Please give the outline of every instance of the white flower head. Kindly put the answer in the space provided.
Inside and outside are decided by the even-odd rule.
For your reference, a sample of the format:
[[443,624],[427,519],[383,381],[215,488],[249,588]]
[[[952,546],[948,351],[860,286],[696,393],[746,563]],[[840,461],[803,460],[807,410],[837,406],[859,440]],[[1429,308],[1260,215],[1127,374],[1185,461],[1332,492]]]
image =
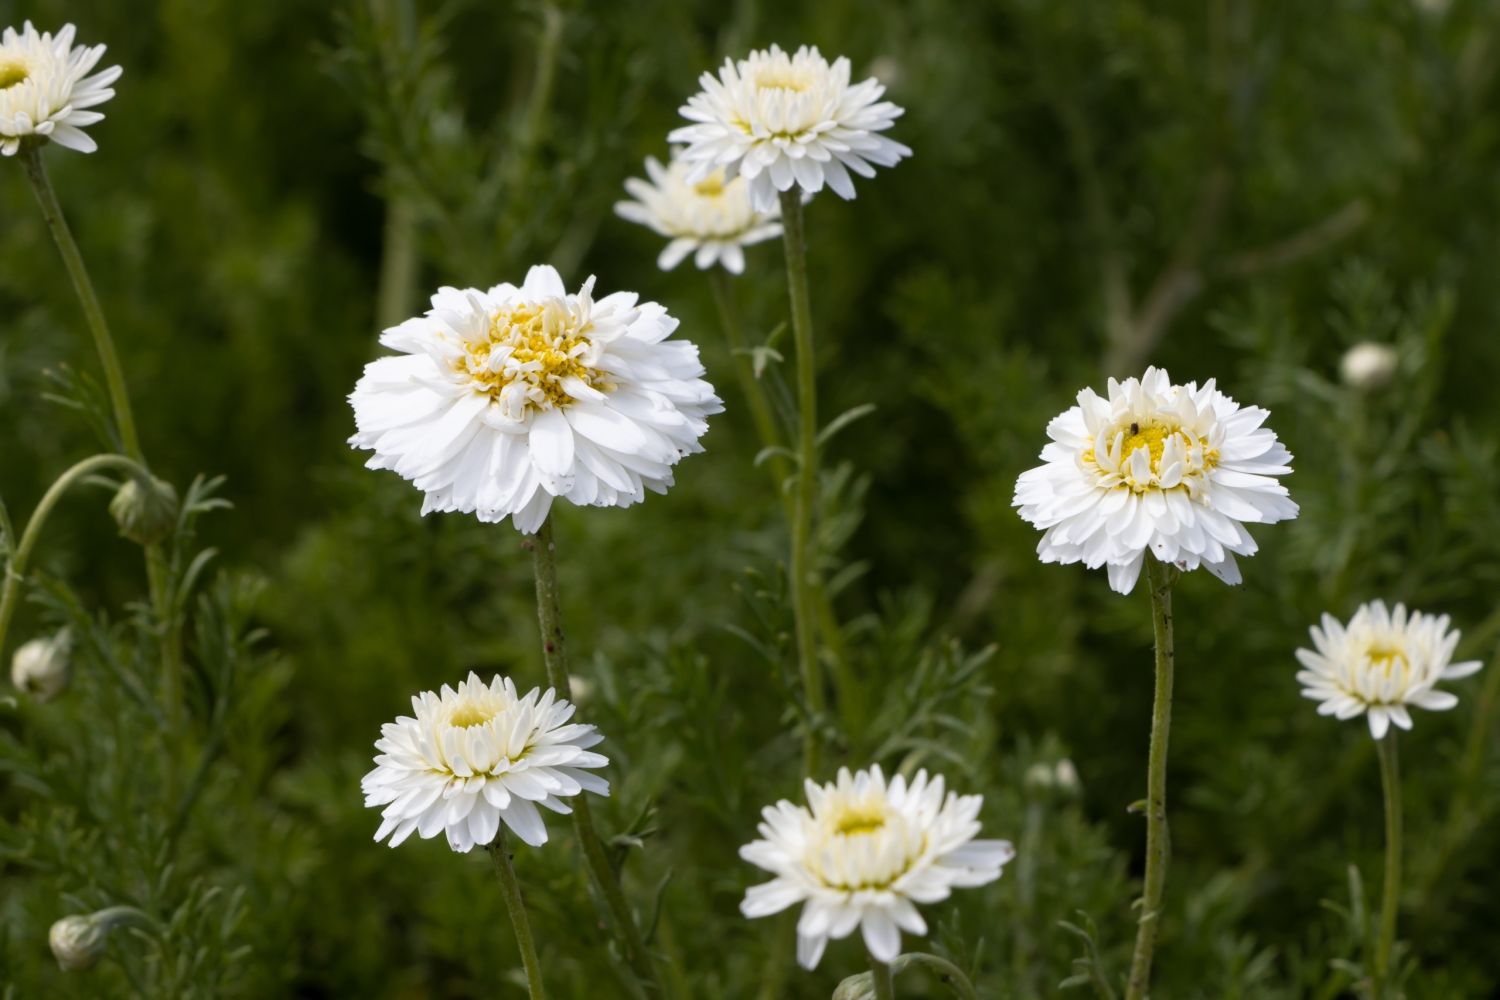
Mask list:
[[375,841],[388,837],[393,848],[416,832],[425,840],[445,831],[451,849],[462,853],[493,842],[502,821],[524,842],[536,847],[549,839],[538,806],[563,814],[572,812],[565,800],[586,791],[608,795],[608,782],[589,771],[607,766],[607,758],[588,749],[603,740],[592,725],[569,723],[575,707],[550,689],[519,696],[512,680],[497,676],[487,685],[473,673],[455,689],[445,685],[440,692],[424,692],[412,698],[414,717],[402,716],[383,726],[374,768],[362,780],[366,807],[385,807]]
[[723,167],[715,168],[697,183],[687,180],[692,168],[676,155],[666,167],[651,156],[644,161],[648,179],[630,178],[625,183],[626,190],[635,200],[621,200],[614,209],[621,218],[646,226],[670,241],[657,259],[661,270],[671,270],[691,253],[698,269],[705,270],[719,264],[734,275],[744,272],[744,247],[780,236],[779,204],[762,213],[751,206],[748,182],[742,177],[727,179]]
[[1339,369],[1343,382],[1353,388],[1367,392],[1378,390],[1388,385],[1395,375],[1399,366],[1399,356],[1395,348],[1388,344],[1365,341],[1352,346],[1341,358]]
[[1252,556],[1258,549],[1244,524],[1272,523],[1296,517],[1298,508],[1276,477],[1290,473],[1291,455],[1263,425],[1269,411],[1240,405],[1216,389],[1215,383],[1173,385],[1165,371],[1149,367],[1141,379],[1109,380],[1107,399],[1086,388],[1078,394],[1078,404],[1055,418],[1046,429],[1050,440],[1041,453],[1044,464],[1020,475],[1013,500],[1023,518],[1045,532],[1037,550],[1042,561],[1107,567],[1112,589],[1129,594],[1138,578],[1146,552],[1185,571],[1203,566],[1226,583],[1237,584],[1241,579],[1234,555]]
[[66,628],[51,636],[35,638],[23,643],[12,655],[11,680],[18,690],[28,693],[39,701],[48,701],[56,697],[66,689],[71,679],[71,634]]
[[357,428],[349,443],[374,452],[367,467],[394,470],[426,493],[422,511],[475,513],[481,521],[497,522],[510,515],[518,530],[532,534],[546,518],[555,497],[583,506],[628,506],[643,499],[647,489],[663,494],[673,482],[672,468],[683,456],[700,451],[708,416],[722,411],[692,342],[667,339],[678,324],[661,306],[621,291],[595,301],[591,277],[577,294],[568,294],[553,267],[532,267],[521,287],[503,283],[488,290],[442,288],[426,314],[384,331],[380,342],[401,353],[370,362],[350,397]]
[[1449,628],[1450,618],[1409,611],[1399,602],[1391,612],[1381,600],[1361,605],[1346,626],[1325,612],[1321,624],[1310,629],[1314,650],[1298,648],[1295,655],[1303,668],[1296,676],[1305,697],[1319,702],[1317,713],[1345,720],[1365,713],[1372,737],[1383,739],[1392,723],[1408,731],[1413,724],[1408,708],[1414,706],[1430,710],[1446,710],[1458,704],[1456,695],[1435,689],[1437,681],[1466,677],[1481,669],[1481,661],[1450,662],[1461,633]]
[[22,141],[30,136],[52,140],[73,150],[89,154],[98,146],[82,129],[105,118],[101,112],[90,110],[115,96],[111,86],[123,73],[118,65],[88,76],[105,52],[105,45],[73,47],[75,28],[70,23],[54,36],[48,32],[38,33],[29,20],[20,32],[9,26],[0,35],[0,154],[11,157],[19,151]]
[[759,839],[741,848],[740,857],[776,876],[770,881],[750,888],[741,904],[742,914],[755,919],[804,903],[798,926],[798,962],[809,970],[817,965],[829,939],[845,938],[858,926],[873,957],[889,963],[900,951],[900,930],[923,936],[928,927],[915,906],[947,899],[953,888],[979,886],[999,878],[1004,865],[1015,855],[1010,842],[977,839],[982,796],[945,793],[943,778],[920,771],[909,784],[901,774],[887,782],[878,766],[852,774],[841,768],[833,784],[805,783],[808,806],[782,801],[764,809]]
[[701,90],[679,112],[692,123],[669,134],[669,141],[686,144],[680,157],[695,168],[688,180],[701,181],[721,166],[728,177],[743,176],[750,184],[752,206],[768,212],[780,193],[798,187],[809,196],[822,190],[825,184],[846,200],[856,196],[849,171],[873,178],[875,166],[891,166],[912,153],[909,148],[879,133],[891,127],[904,109],[882,98],[885,89],[874,77],[851,86],[849,59],[841,57],[830,64],[815,47],[803,46],[790,55],[775,45],[737,61],[727,59],[717,76],[705,72],[700,79]]

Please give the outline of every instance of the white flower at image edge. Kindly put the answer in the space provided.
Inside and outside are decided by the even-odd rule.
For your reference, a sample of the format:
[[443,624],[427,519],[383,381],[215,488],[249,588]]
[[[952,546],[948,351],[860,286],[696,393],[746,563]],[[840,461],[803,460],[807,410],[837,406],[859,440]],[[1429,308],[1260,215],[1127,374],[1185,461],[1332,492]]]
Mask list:
[[920,771],[909,784],[901,774],[887,782],[878,766],[852,774],[841,768],[834,783],[823,785],[806,781],[807,807],[784,800],[763,810],[760,839],[741,848],[740,857],[775,876],[771,881],[749,888],[740,908],[746,917],[768,916],[800,903],[804,904],[797,927],[799,964],[810,969],[818,964],[828,940],[845,938],[858,926],[873,958],[888,963],[900,952],[900,931],[924,936],[928,927],[915,906],[945,900],[953,888],[979,886],[995,880],[1015,853],[1009,841],[977,840],[982,796],[945,793],[943,780]]
[[904,109],[882,98],[885,88],[873,78],[851,86],[849,60],[841,56],[830,65],[815,47],[803,46],[791,55],[774,45],[738,61],[727,59],[717,76],[705,72],[700,79],[701,90],[679,112],[693,124],[671,131],[668,141],[685,144],[680,158],[694,167],[687,180],[701,181],[721,166],[728,177],[742,176],[749,182],[753,208],[768,212],[780,193],[797,187],[810,196],[822,190],[825,184],[846,200],[856,197],[850,172],[873,178],[876,166],[888,167],[911,155],[911,149],[879,133],[892,127]]
[[532,267],[521,287],[503,283],[487,290],[442,288],[427,313],[383,332],[381,344],[402,353],[370,362],[350,397],[357,428],[349,443],[374,452],[367,467],[394,470],[426,493],[422,512],[473,512],[481,521],[496,522],[510,515],[519,531],[532,534],[544,521],[555,497],[583,506],[627,506],[642,500],[647,489],[663,494],[673,482],[672,468],[683,456],[700,451],[708,416],[722,411],[692,342],[667,339],[678,323],[659,305],[622,291],[594,300],[592,277],[576,295],[567,294],[553,267]]
[[764,213],[752,209],[747,182],[742,178],[727,179],[721,167],[695,183],[687,179],[691,168],[676,157],[666,167],[650,156],[644,161],[648,179],[628,178],[624,187],[634,200],[622,200],[614,206],[619,217],[646,226],[670,240],[657,259],[661,270],[670,270],[691,254],[700,271],[719,265],[735,275],[743,272],[745,264],[744,247],[780,236],[779,205]]
[[19,151],[22,140],[32,136],[52,140],[63,146],[84,153],[93,152],[98,146],[82,129],[103,120],[104,114],[90,109],[114,97],[112,85],[123,72],[118,65],[88,76],[106,50],[105,45],[73,47],[74,25],[67,25],[55,35],[37,32],[29,20],[19,33],[11,26],[0,33],[0,154],[11,157]]
[[1295,656],[1304,668],[1295,675],[1306,697],[1319,702],[1317,713],[1345,720],[1365,713],[1372,737],[1382,740],[1391,725],[1411,730],[1410,706],[1439,711],[1453,708],[1459,700],[1452,693],[1435,689],[1436,682],[1466,677],[1481,669],[1481,661],[1450,662],[1461,634],[1449,628],[1450,618],[1409,611],[1399,602],[1392,611],[1380,600],[1361,605],[1346,626],[1327,613],[1310,631],[1314,649],[1297,649]]
[[512,680],[497,676],[487,685],[473,673],[455,689],[445,685],[438,693],[424,692],[412,698],[413,714],[383,726],[374,768],[361,780],[367,807],[383,807],[383,821],[374,837],[396,847],[414,833],[427,840],[443,832],[453,850],[463,852],[492,843],[502,822],[529,846],[543,845],[549,837],[538,806],[563,814],[572,812],[564,800],[585,791],[607,796],[609,783],[589,770],[607,766],[607,758],[588,749],[603,740],[592,725],[568,724],[575,707],[552,691],[532,690],[521,698]]
[[1107,567],[1111,588],[1129,594],[1139,576],[1146,551],[1184,571],[1203,567],[1228,584],[1241,582],[1235,557],[1255,554],[1258,546],[1243,525],[1250,523],[1273,523],[1296,517],[1298,508],[1276,477],[1290,473],[1291,455],[1264,424],[1268,410],[1242,406],[1216,389],[1215,383],[1173,385],[1165,371],[1149,367],[1141,379],[1109,380],[1107,399],[1086,388],[1077,395],[1078,404],[1055,418],[1046,428],[1050,441],[1040,454],[1045,464],[1020,475],[1013,500],[1023,518],[1045,532],[1037,550],[1042,562],[1083,563],[1090,568]]

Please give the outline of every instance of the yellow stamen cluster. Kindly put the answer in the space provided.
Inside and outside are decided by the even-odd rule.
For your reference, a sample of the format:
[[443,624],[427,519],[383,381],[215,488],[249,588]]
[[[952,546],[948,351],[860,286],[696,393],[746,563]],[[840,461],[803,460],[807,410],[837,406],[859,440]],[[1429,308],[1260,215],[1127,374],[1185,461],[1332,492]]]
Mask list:
[[29,71],[24,63],[14,60],[0,61],[0,91],[22,83],[29,78]]
[[803,92],[809,89],[809,84],[805,74],[789,68],[764,70],[756,76],[755,83],[759,89],[776,89],[797,92]]
[[882,810],[856,809],[847,810],[834,824],[834,833],[844,836],[856,836],[870,834],[883,828],[885,824],[885,816]]
[[723,169],[719,168],[709,175],[703,180],[693,185],[694,190],[698,195],[706,197],[718,197],[723,194],[725,187],[725,179]]
[[1380,671],[1384,676],[1389,677],[1395,669],[1404,677],[1408,676],[1410,669],[1410,662],[1403,649],[1399,647],[1390,645],[1376,645],[1367,650],[1366,655],[1372,668]]
[[459,363],[460,370],[469,376],[480,390],[495,398],[515,382],[525,382],[527,404],[541,408],[567,406],[573,399],[562,383],[572,377],[591,387],[605,391],[606,375],[579,359],[588,352],[587,323],[580,325],[564,303],[550,301],[541,303],[523,303],[499,309],[491,318],[487,340],[469,344]]

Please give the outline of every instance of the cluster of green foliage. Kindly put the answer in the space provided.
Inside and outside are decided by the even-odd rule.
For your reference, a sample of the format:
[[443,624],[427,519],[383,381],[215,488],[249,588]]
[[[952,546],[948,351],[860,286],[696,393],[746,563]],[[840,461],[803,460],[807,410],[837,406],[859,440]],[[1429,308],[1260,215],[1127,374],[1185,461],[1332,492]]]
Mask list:
[[[855,940],[834,945],[815,974],[795,969],[791,920],[744,921],[737,902],[760,874],[737,859],[765,803],[799,794],[801,709],[784,587],[786,531],[701,273],[656,270],[657,238],[611,215],[623,180],[658,155],[699,72],[756,45],[815,43],[888,82],[913,159],[807,211],[824,414],[877,407],[827,444],[818,550],[840,626],[827,655],[849,684],[823,726],[839,765],[941,770],[955,789],[983,793],[985,833],[1018,844],[1004,879],[933,908],[931,948],[972,973],[984,997],[1038,997],[1120,982],[1129,956],[1145,824],[1126,807],[1143,794],[1152,679],[1147,597],[1113,595],[1098,572],[1038,564],[1035,532],[1010,509],[1013,486],[1078,388],[1155,363],[1264,407],[1295,456],[1296,522],[1267,529],[1238,589],[1192,573],[1177,586],[1178,695],[1171,767],[1173,857],[1152,992],[1161,998],[1355,996],[1364,975],[1382,849],[1379,779],[1367,732],[1317,717],[1292,678],[1309,623],[1378,596],[1454,616],[1467,658],[1493,658],[1500,582],[1500,254],[1500,8],[1475,0],[1258,4],[1245,0],[918,0],[537,2],[0,0],[0,24],[77,25],[126,69],[91,157],[44,152],[120,344],[151,466],[188,499],[171,543],[188,677],[186,729],[171,731],[157,703],[161,620],[147,606],[139,547],[115,536],[104,492],[71,494],[50,523],[7,646],[67,624],[75,635],[72,687],[54,702],[0,698],[0,997],[469,997],[521,992],[519,962],[486,858],[431,841],[379,846],[358,788],[379,729],[416,693],[479,671],[543,683],[528,559],[514,530],[454,515],[419,519],[416,491],[348,450],[349,392],[382,327],[416,312],[437,285],[513,281],[535,261],[667,304],[729,404],[668,495],[627,510],[557,511],[562,590],[582,715],[605,733],[614,793],[596,812],[674,997],[825,997],[863,962]],[[1500,753],[1494,723],[1500,664],[1492,664],[1404,740],[1407,859],[1398,978],[1409,998],[1484,997],[1500,978]],[[19,166],[0,161],[0,493],[17,524],[63,468],[97,448],[89,335]],[[516,852],[550,988],[559,997],[632,996],[634,986],[562,824],[549,846]],[[55,919],[120,904],[140,908],[152,923],[117,933],[94,970],[63,973],[46,945]],[[754,342],[775,338],[787,309],[777,245],[755,248],[734,296]],[[1341,353],[1367,339],[1399,350],[1397,377],[1373,392],[1339,382]],[[900,977],[902,995],[942,997],[944,987],[914,971]],[[784,385],[788,345],[775,340],[763,378]],[[1069,758],[1079,784],[1045,779]]]

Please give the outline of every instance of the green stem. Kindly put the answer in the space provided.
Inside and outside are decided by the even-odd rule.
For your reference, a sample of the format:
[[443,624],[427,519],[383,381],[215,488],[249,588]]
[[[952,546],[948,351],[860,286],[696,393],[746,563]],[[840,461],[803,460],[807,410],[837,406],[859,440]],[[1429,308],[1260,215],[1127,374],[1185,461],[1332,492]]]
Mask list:
[[408,317],[412,308],[418,272],[418,259],[416,242],[417,218],[409,199],[393,190],[387,200],[376,307],[376,322],[383,330],[395,326]]
[[[661,994],[660,981],[616,872],[595,829],[587,795],[578,795],[571,800],[573,825],[596,888],[602,894],[610,911],[628,963],[640,978],[652,987],[655,994]],[[572,701],[564,636],[561,620],[552,524],[549,516],[542,524],[531,542],[539,623],[546,669],[550,685],[563,697]]]
[[487,848],[494,862],[521,956],[527,979],[529,996],[534,1000],[542,1000],[545,995],[540,966],[520,887],[513,866],[505,845],[505,835],[502,827]]
[[895,996],[893,978],[890,965],[876,959],[872,954],[870,960],[874,990],[875,1000],[894,1000]]
[[962,970],[951,962],[936,955],[918,952],[899,955],[891,964],[892,974],[898,974],[915,965],[927,966],[930,973],[936,976],[961,1000],[979,1000],[977,989]]
[[790,591],[793,604],[798,663],[810,720],[804,738],[804,772],[809,778],[818,776],[821,750],[818,733],[824,711],[823,679],[816,646],[816,612],[812,528],[818,488],[816,362],[807,274],[802,201],[800,191],[795,187],[781,194],[782,223],[796,357],[798,414],[797,473],[789,572]]
[[133,459],[144,464],[122,368],[93,285],[49,179],[41,155],[40,144],[30,142],[23,144],[21,161],[79,298],[99,356],[124,452]]
[[[762,449],[781,446],[781,438],[769,397],[755,374],[752,360],[746,352],[738,318],[733,299],[732,279],[722,269],[716,268],[711,273],[711,284],[720,321],[730,348],[742,394],[750,411]],[[793,517],[794,507],[784,488],[790,472],[785,456],[773,453],[766,463],[776,488],[777,495],[789,520]]]
[[1373,998],[1383,1000],[1388,982],[1390,958],[1395,939],[1402,867],[1402,811],[1399,766],[1395,732],[1393,728],[1377,743],[1384,797],[1386,852],[1382,903],[1378,942],[1374,961]]
[[136,461],[125,456],[113,454],[99,454],[78,462],[63,473],[42,496],[33,512],[7,565],[3,587],[0,591],[0,652],[4,649],[6,634],[18,602],[20,587],[27,573],[30,557],[40,537],[41,531],[56,504],[72,485],[85,477],[112,467],[143,476],[145,472]]
[[1170,849],[1166,810],[1166,782],[1174,667],[1175,663],[1171,601],[1171,591],[1177,572],[1148,553],[1145,558],[1152,608],[1155,645],[1155,691],[1148,768],[1146,872],[1136,939],[1127,990],[1127,1000],[1143,1000],[1148,995],[1152,962],[1159,923]]

